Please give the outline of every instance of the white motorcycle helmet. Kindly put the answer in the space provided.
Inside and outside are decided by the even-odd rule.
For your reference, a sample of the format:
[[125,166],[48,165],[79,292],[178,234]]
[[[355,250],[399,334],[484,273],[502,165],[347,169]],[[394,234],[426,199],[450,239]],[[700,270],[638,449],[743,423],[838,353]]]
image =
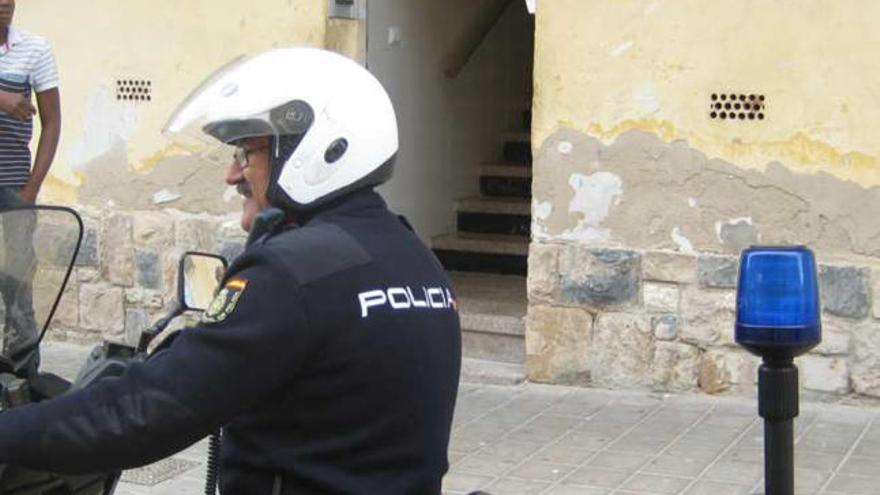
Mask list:
[[226,144],[233,144],[246,137],[271,136],[270,159],[271,178],[267,197],[274,207],[299,211],[309,210],[355,190],[384,183],[391,175],[398,147],[398,131],[395,113],[389,96],[375,77],[354,61],[333,52],[310,48],[284,48],[237,60],[222,68],[200,85],[174,113],[165,127],[165,132],[173,137],[204,133]]

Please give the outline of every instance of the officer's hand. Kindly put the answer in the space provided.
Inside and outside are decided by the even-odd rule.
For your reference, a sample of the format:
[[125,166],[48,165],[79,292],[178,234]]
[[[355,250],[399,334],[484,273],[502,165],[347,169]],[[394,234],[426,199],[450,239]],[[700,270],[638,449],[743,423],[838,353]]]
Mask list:
[[36,109],[29,99],[22,95],[17,93],[7,92],[0,91],[0,109],[20,120],[25,120],[36,114]]

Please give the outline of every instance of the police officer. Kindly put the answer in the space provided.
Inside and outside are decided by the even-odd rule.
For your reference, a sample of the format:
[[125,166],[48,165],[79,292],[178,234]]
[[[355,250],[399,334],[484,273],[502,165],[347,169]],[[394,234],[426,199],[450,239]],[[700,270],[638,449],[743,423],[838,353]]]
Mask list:
[[183,132],[194,125],[215,139],[237,146],[226,180],[245,197],[241,225],[251,232],[248,248],[230,266],[220,291],[199,325],[182,331],[173,341],[118,378],[102,379],[88,389],[0,413],[0,462],[59,472],[84,473],[140,466],[175,453],[222,427],[220,491],[226,494],[439,494],[443,475],[448,467],[446,454],[460,368],[460,330],[454,294],[442,268],[422,242],[388,209],[373,187],[389,179],[398,147],[396,119],[390,100],[378,81],[360,66],[339,55],[315,49],[273,49],[221,69],[188,99],[169,121],[168,132]]

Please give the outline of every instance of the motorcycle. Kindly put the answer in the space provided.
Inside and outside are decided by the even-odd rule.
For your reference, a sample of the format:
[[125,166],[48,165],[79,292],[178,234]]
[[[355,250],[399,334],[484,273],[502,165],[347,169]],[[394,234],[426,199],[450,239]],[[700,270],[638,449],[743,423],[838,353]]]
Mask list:
[[[188,252],[181,257],[178,268],[177,299],[165,316],[143,332],[136,345],[106,341],[94,348],[74,381],[70,382],[56,375],[38,370],[39,347],[58,308],[74,267],[83,239],[83,222],[74,209],[55,206],[28,206],[0,210],[0,296],[0,322],[4,322],[0,337],[0,412],[30,403],[43,401],[90,385],[102,379],[121,375],[133,363],[143,361],[172,334],[164,331],[174,319],[189,311],[205,311],[210,303],[228,265],[222,257],[208,253]],[[0,465],[0,495],[111,495],[115,492],[121,473],[115,472],[84,475],[67,475],[31,470],[12,465]]]

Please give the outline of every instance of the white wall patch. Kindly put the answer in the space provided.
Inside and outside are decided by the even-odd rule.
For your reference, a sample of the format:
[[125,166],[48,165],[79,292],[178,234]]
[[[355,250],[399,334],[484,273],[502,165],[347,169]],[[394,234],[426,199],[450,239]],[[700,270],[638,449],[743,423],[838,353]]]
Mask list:
[[692,243],[682,234],[679,227],[675,227],[672,232],[671,236],[673,241],[678,247],[679,251],[687,254],[691,254],[695,253]]
[[575,195],[569,206],[569,211],[574,213],[578,212],[584,214],[584,222],[593,226],[599,225],[607,216],[612,206],[620,203],[620,198],[623,194],[622,181],[618,176],[609,172],[598,172],[591,175],[573,174],[569,180],[569,185],[575,190]]
[[612,56],[617,57],[623,54],[632,48],[635,42],[631,41],[627,41],[611,49],[608,53]]
[[689,207],[693,208],[697,208],[698,206],[698,201],[694,198],[688,198],[688,203]]
[[116,101],[114,96],[108,88],[102,85],[97,88],[87,99],[85,106],[81,137],[71,144],[66,157],[74,170],[84,170],[89,163],[118,147],[125,149],[126,144],[131,138],[138,125],[140,108],[135,105]]
[[548,201],[540,202],[536,200],[533,200],[532,208],[533,214],[535,218],[543,220],[548,218],[552,214],[553,208],[552,203]]
[[632,98],[638,111],[647,114],[653,114],[659,112],[661,108],[660,102],[651,84],[644,84],[632,90]]
[[660,2],[659,0],[655,0],[649,4],[644,10],[644,15],[648,16],[656,12],[660,6]]
[[546,241],[554,239],[549,233],[544,225],[536,220],[533,219],[531,223],[531,229],[530,236],[532,241]]
[[569,213],[579,213],[584,216],[575,227],[563,233],[561,237],[568,240],[591,241],[604,240],[610,237],[610,229],[600,228],[601,224],[608,216],[612,207],[619,204],[623,193],[622,182],[619,176],[608,172],[598,172],[592,175],[574,174],[570,177],[569,184],[575,191],[575,195],[569,205]]
[[560,154],[565,155],[570,155],[573,150],[573,144],[569,141],[561,141],[557,146],[557,150]]
[[167,203],[175,201],[181,198],[181,195],[170,191],[166,189],[164,189],[155,193],[152,198],[154,204],[158,205]]
[[548,201],[541,202],[533,198],[532,205],[532,211],[531,234],[532,239],[539,240],[549,240],[551,236],[550,236],[542,222],[551,216],[553,209],[553,204]]

